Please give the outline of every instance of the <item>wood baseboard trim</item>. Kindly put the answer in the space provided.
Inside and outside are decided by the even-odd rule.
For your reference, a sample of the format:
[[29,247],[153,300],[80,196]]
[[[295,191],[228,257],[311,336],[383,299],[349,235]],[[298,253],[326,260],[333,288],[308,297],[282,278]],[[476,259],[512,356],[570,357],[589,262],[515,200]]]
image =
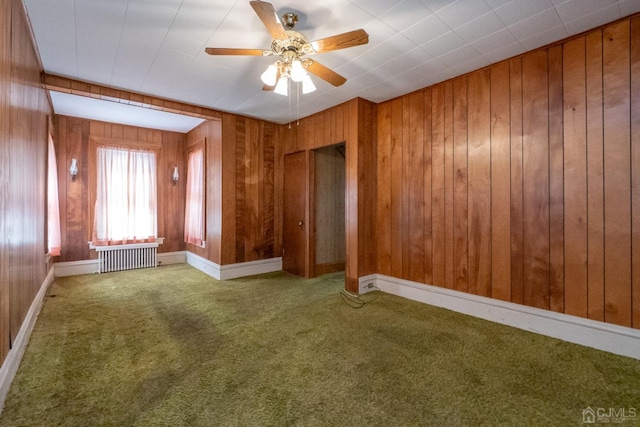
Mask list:
[[[526,306],[513,303],[423,284],[378,274],[360,277],[360,293],[365,293],[377,288],[384,292],[465,314],[573,343],[640,360],[640,330]],[[374,287],[367,287],[371,282]]]
[[0,414],[11,385],[19,366],[35,324],[42,307],[46,293],[55,279],[55,268],[51,267],[42,284],[27,313],[14,342],[4,362],[0,368]]
[[337,262],[318,264],[315,265],[315,275],[318,276],[325,274],[342,271],[346,270],[345,269],[345,261],[340,261]]

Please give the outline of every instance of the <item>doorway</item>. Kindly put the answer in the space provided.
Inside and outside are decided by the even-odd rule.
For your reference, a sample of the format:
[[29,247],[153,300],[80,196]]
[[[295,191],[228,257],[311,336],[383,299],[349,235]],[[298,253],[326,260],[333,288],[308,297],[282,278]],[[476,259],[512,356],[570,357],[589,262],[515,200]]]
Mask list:
[[345,143],[317,149],[312,151],[311,160],[311,191],[312,197],[310,205],[311,214],[310,223],[314,225],[311,231],[310,258],[312,266],[312,276],[317,276],[331,272],[344,271],[346,258],[345,205],[346,168],[345,153]]

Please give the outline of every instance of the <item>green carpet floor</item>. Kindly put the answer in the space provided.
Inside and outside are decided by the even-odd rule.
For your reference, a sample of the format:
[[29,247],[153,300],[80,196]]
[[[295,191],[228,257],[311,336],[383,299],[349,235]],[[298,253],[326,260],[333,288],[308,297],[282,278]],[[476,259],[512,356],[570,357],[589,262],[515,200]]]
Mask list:
[[[0,426],[67,426],[273,426],[298,425],[306,426],[523,425],[583,425],[583,408],[632,408],[640,414],[640,361],[590,349],[377,292],[362,296],[369,302],[358,309],[347,304],[341,294],[343,274],[332,274],[308,281],[281,272],[233,281],[217,281],[186,265],[172,265],[153,269],[56,279],[48,295],[2,413]],[[624,425],[640,424],[640,417]]]

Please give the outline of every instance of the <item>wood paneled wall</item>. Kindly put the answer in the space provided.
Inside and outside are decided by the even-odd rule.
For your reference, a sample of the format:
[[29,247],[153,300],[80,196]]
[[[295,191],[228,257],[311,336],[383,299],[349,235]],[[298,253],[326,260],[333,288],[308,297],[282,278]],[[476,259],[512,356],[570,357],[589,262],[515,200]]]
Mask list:
[[282,167],[281,145],[277,143],[277,124],[225,113],[221,121],[210,120],[188,133],[188,145],[206,139],[207,204],[206,225],[207,232],[205,249],[187,245],[190,251],[221,265],[267,259],[281,256],[282,235],[281,230],[281,181],[277,181],[278,172]]
[[46,174],[48,117],[51,111],[45,91],[40,86],[41,69],[21,0],[9,0],[0,3],[0,362],[4,360],[47,273],[45,261],[46,245],[45,225],[46,217]]
[[640,18],[632,17],[562,42],[378,105],[377,216],[377,269],[378,273],[620,325],[640,328],[640,105]]
[[[90,195],[94,184],[90,184],[90,167],[95,164],[95,153],[90,152],[90,138],[96,138],[111,140],[116,144],[126,145],[127,141],[151,142],[162,145],[157,161],[158,215],[158,235],[165,238],[164,243],[159,248],[159,252],[171,252],[185,249],[183,234],[186,172],[186,160],[185,154],[186,134],[122,125],[66,116],[56,116],[54,121],[57,132],[56,144],[58,164],[62,252],[57,261],[74,261],[95,258],[95,251],[90,251],[87,243],[91,240],[94,203]],[[78,160],[78,175],[76,181],[72,182],[68,171],[72,157]],[[171,178],[174,166],[178,166],[181,178],[174,187]]]

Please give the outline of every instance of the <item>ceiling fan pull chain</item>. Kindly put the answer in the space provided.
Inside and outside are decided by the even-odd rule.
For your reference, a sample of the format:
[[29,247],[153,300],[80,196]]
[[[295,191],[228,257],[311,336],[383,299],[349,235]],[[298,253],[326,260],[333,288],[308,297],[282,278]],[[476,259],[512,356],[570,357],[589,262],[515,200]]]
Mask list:
[[289,129],[291,129],[292,116],[291,99],[291,88],[290,79],[287,79],[287,87],[288,98],[289,116],[290,120],[289,125]]
[[296,83],[296,117],[297,119],[296,124],[298,127],[299,123],[299,119],[300,115],[299,111],[300,87],[300,83]]

